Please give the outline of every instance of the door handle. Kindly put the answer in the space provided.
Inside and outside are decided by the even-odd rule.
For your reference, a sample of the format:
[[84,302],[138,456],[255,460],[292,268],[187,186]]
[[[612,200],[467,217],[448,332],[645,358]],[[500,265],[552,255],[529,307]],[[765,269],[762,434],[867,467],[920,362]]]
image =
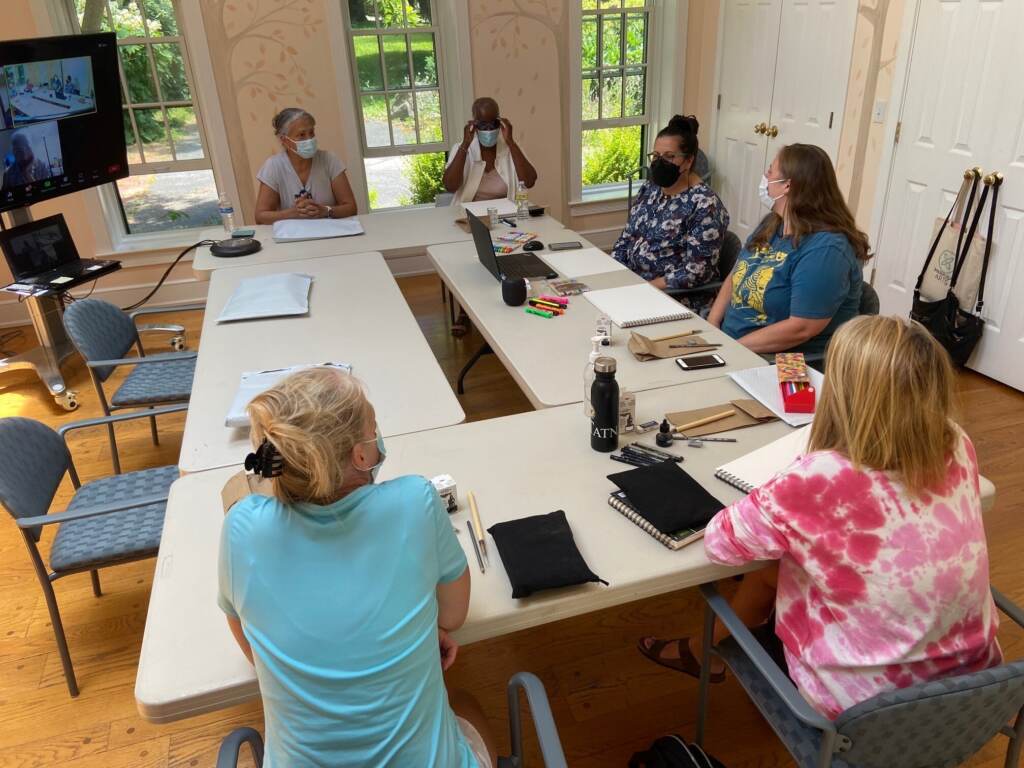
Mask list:
[[766,134],[768,129],[767,123],[762,122],[754,125],[754,132],[757,134]]
[[779,130],[777,126],[773,125],[769,127],[771,128],[767,128],[765,132],[769,137],[774,138],[778,136]]

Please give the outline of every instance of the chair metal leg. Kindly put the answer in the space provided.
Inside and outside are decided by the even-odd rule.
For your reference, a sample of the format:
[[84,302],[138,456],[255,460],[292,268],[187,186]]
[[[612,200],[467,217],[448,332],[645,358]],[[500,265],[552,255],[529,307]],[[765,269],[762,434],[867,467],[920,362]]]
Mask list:
[[[107,423],[108,439],[111,451],[113,469],[115,474],[121,474],[121,469],[116,441],[114,426],[112,423]],[[101,383],[93,370],[90,369],[94,386],[105,416],[111,416],[111,411]]]
[[711,607],[706,605],[703,631],[701,667],[699,682],[698,707],[695,742],[699,746],[703,746],[708,700],[709,684],[715,616]]
[[156,416],[149,418],[150,423],[152,440],[154,446],[159,446],[159,438],[157,429]]
[[464,366],[460,372],[457,382],[457,392],[460,396],[465,393],[464,386],[464,381],[467,375],[472,368],[480,359],[483,355],[493,353],[492,347],[485,342],[470,359]]
[[835,744],[837,735],[834,731],[821,733],[822,738],[817,765],[820,768],[831,768],[833,761],[833,757],[835,750]]
[[1024,707],[1018,713],[1013,729],[1014,736],[1010,738],[1007,750],[1007,754],[1004,768],[1019,768],[1019,764],[1022,746],[1022,741],[1024,741]]
[[95,597],[102,597],[102,592],[98,570],[95,569],[90,571],[93,592]]
[[22,530],[23,534],[29,549],[35,571],[43,590],[61,661],[70,697],[76,697],[80,695],[63,627],[51,581],[44,566],[35,541],[29,532]]

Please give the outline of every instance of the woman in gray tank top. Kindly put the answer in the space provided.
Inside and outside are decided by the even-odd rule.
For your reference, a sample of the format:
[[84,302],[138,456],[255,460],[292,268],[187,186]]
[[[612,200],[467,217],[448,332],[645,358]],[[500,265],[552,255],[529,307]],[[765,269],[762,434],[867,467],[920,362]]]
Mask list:
[[281,219],[306,218],[340,218],[356,215],[356,202],[341,160],[333,153],[317,148],[314,117],[303,109],[286,107],[273,118],[274,130],[283,150],[267,159],[257,175],[259,186],[255,215],[257,224],[271,224]]

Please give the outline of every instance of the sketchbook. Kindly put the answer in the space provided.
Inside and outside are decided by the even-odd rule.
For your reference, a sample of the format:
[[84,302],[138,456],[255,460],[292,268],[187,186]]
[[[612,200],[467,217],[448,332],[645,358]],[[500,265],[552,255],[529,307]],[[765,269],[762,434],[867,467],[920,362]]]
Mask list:
[[750,493],[756,488],[762,486],[806,452],[810,431],[809,426],[794,431],[737,459],[718,468],[715,473],[715,477],[746,493]]
[[601,312],[609,317],[619,328],[625,328],[692,318],[693,314],[683,305],[647,283],[608,289],[592,290],[584,294],[585,298]]
[[283,219],[274,223],[272,232],[275,242],[293,242],[351,236],[363,234],[364,230],[357,216],[353,216],[340,219]]
[[694,541],[701,539],[704,534],[704,528],[691,528],[669,533],[663,533],[641,515],[630,503],[624,492],[616,491],[611,494],[608,499],[609,505],[629,520],[669,549],[677,550]]
[[[739,385],[787,424],[796,427],[806,425],[813,422],[814,413],[787,413],[784,408],[776,366],[770,365],[730,373],[729,376]],[[822,390],[824,375],[809,366],[807,370],[811,385],[819,394]]]
[[629,269],[599,249],[591,247],[582,249],[562,251],[540,254],[542,259],[563,278],[573,279],[585,276],[625,270]]

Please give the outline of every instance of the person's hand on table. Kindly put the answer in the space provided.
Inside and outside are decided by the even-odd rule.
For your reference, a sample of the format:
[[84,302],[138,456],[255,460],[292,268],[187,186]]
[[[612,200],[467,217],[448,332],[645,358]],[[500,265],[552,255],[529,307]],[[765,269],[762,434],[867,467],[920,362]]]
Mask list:
[[300,197],[296,202],[295,208],[299,213],[300,217],[305,218],[322,218],[326,216],[326,206],[320,206],[311,199],[307,197]]
[[445,629],[438,627],[438,631],[440,654],[442,671],[447,671],[452,665],[456,658],[458,650],[458,644],[449,634]]

